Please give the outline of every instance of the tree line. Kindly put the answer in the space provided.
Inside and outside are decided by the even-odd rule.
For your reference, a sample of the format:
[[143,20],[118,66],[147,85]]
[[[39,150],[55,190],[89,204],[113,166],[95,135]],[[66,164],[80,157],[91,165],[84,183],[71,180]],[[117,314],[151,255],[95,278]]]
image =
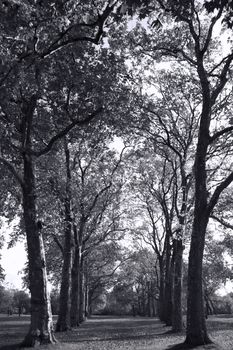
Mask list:
[[[119,242],[128,235],[142,240],[150,246],[155,258],[154,277],[136,286],[148,294],[149,312],[153,314],[154,297],[158,298],[158,311],[160,319],[173,327],[174,332],[183,328],[182,309],[182,283],[183,249],[190,243],[187,285],[187,327],[185,344],[199,345],[211,342],[206,329],[203,280],[203,257],[208,223],[213,220],[231,230],[231,184],[233,180],[232,164],[232,86],[231,75],[233,55],[231,38],[231,3],[211,1],[204,4],[192,0],[184,2],[160,1],[99,1],[95,2],[57,1],[23,1],[19,4],[9,0],[0,4],[1,23],[0,78],[1,153],[0,160],[2,175],[1,198],[1,213],[10,220],[16,216],[20,217],[19,231],[26,233],[28,260],[26,277],[31,296],[31,325],[24,341],[25,346],[55,342],[48,285],[48,270],[60,283],[59,313],[56,330],[65,331],[83,321],[91,308],[91,302],[105,288],[110,288],[109,277],[132,256]],[[231,255],[231,236],[227,233],[221,243]],[[219,50],[221,37],[227,40],[226,50]],[[116,137],[122,140],[122,148],[114,149]],[[215,33],[220,25],[225,32],[224,38]]]

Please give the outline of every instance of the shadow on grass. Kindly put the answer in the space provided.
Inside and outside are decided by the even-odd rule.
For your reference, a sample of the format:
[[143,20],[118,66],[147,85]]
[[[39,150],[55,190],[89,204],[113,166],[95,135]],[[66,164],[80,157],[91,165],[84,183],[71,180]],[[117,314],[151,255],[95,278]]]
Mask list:
[[2,346],[1,345],[0,350],[19,350],[20,348],[20,344],[11,344],[9,345]]

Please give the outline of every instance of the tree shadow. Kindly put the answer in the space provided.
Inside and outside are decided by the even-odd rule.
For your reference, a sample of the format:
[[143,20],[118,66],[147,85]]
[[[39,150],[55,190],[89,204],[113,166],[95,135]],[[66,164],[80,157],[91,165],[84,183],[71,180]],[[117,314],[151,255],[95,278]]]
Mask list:
[[19,350],[21,348],[21,344],[19,343],[17,344],[12,344],[8,345],[0,346],[0,350]]
[[166,350],[179,350],[194,349],[195,347],[196,346],[191,346],[186,344],[183,342],[184,343],[180,343],[175,345],[171,345],[166,348]]

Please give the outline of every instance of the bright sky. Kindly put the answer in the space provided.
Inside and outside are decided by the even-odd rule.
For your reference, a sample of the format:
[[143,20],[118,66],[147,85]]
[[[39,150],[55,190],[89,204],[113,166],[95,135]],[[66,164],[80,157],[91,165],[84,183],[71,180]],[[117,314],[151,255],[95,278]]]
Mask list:
[[4,246],[0,253],[1,253],[1,258],[0,263],[4,270],[5,275],[6,275],[4,283],[7,287],[11,288],[22,289],[22,284],[21,275],[17,274],[23,269],[27,259],[26,250],[25,252],[24,241],[17,242],[15,246],[9,249],[7,249],[9,238],[10,226],[9,228],[5,222],[0,231],[3,235],[5,241]]

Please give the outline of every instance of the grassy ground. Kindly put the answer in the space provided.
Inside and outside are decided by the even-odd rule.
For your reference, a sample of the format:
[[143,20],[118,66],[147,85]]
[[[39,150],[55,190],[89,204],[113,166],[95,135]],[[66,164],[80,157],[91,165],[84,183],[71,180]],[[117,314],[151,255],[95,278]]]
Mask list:
[[[134,318],[93,317],[77,329],[64,333],[55,334],[59,344],[40,347],[41,350],[95,350],[162,350],[169,349],[175,344],[181,343],[184,339],[184,334],[177,335],[169,333],[170,328],[163,325],[156,319],[138,317]],[[23,339],[27,331],[29,323],[29,316],[23,316],[20,318],[16,316],[9,316],[0,315],[0,350],[10,350],[17,349],[19,344]],[[209,332],[216,345],[211,345],[195,348],[199,350],[204,349],[233,350],[233,317],[225,316],[211,316],[208,321]]]

